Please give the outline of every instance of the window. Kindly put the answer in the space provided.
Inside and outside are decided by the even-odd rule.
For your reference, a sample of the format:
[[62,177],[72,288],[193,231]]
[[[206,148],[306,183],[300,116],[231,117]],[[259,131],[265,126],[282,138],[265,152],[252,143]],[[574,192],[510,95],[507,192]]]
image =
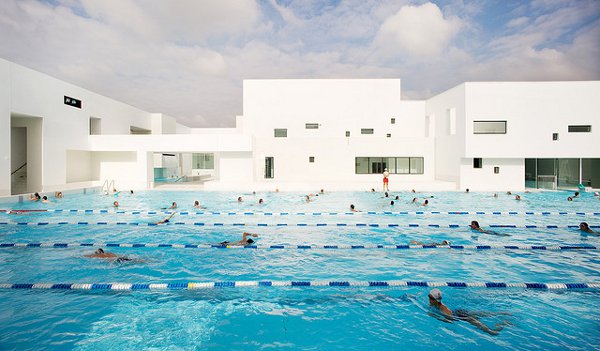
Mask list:
[[305,125],[305,129],[319,129],[319,124],[317,123],[306,123]]
[[396,120],[395,118],[391,118],[391,122],[390,120],[391,124],[395,124]]
[[587,132],[591,132],[591,125],[569,125],[568,128],[568,132],[572,133]]
[[309,163],[314,163],[315,159],[315,157],[313,156],[309,156]]
[[214,169],[214,154],[212,153],[193,153],[192,156],[192,168],[197,169]]
[[552,139],[553,141],[557,141],[559,138],[559,134],[557,133],[553,133],[552,135]]
[[482,158],[473,158],[473,168],[482,168]]
[[424,174],[424,157],[355,157],[355,174],[379,174],[383,173],[384,169],[387,168],[390,174]]
[[89,123],[90,121],[89,130],[89,134],[92,135],[100,135],[101,133],[101,118],[90,117]]
[[265,177],[266,179],[270,179],[274,178],[274,158],[272,157],[265,157]]
[[274,129],[274,137],[287,137],[287,129]]
[[134,126],[130,126],[130,134],[133,135],[146,135],[151,134],[151,130],[146,129]]
[[350,131],[346,131],[345,134],[346,137],[350,137]]
[[446,114],[448,127],[448,135],[455,135],[456,133],[456,109],[454,108],[450,108],[446,110]]
[[387,133],[386,136],[387,138],[391,138],[391,133]]
[[374,129],[370,128],[365,128],[361,129],[361,134],[374,134]]
[[506,134],[506,121],[473,121],[473,134]]
[[499,170],[500,168],[496,166],[495,168],[494,166],[494,172],[495,174],[499,174]]

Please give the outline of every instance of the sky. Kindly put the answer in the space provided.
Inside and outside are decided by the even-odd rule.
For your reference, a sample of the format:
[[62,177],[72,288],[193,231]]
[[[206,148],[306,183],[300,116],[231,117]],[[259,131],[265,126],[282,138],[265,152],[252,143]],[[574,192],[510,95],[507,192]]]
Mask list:
[[34,0],[3,0],[0,9],[0,57],[150,112],[160,112],[176,118],[178,122],[191,127],[235,127],[235,115],[242,115],[242,84],[245,79],[335,78],[401,78],[403,99],[425,99],[467,81],[519,81],[600,80],[600,0],[457,0],[435,1],[395,0]]

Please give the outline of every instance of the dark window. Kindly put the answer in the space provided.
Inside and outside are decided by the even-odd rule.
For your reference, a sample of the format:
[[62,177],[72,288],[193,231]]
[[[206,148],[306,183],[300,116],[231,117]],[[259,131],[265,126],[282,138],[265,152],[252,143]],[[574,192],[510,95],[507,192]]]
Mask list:
[[312,163],[314,163],[315,159],[315,157],[314,156],[310,156],[309,158],[309,162]]
[[591,125],[569,125],[568,128],[568,132],[576,132],[574,133],[583,132],[591,132]]
[[361,134],[374,134],[374,129],[367,128],[363,128],[362,130],[361,128]]
[[384,169],[387,168],[390,174],[424,174],[424,157],[355,157],[355,174],[379,174],[383,173]]
[[319,129],[319,124],[317,123],[306,123],[305,125],[305,129]]
[[395,124],[396,120],[395,118],[391,118],[391,124]]
[[496,166],[495,168],[494,166],[494,172],[495,174],[499,174],[499,172],[500,168]]
[[287,137],[287,129],[274,129],[274,137]]
[[473,168],[482,168],[482,158],[474,158],[473,161]]
[[265,178],[274,178],[274,158],[272,157],[265,157]]
[[386,137],[390,138],[392,136],[390,135],[392,134],[388,133],[387,132]]
[[557,141],[559,138],[559,134],[557,133],[553,133],[552,135],[552,139],[553,141]]

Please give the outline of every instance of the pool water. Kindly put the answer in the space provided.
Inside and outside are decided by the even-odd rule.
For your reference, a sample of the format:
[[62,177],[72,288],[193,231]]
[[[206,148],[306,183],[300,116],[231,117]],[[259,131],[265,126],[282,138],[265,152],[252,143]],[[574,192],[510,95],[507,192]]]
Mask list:
[[[600,281],[600,259],[598,250],[460,250],[447,248],[425,249],[344,249],[343,245],[406,245],[412,240],[427,243],[448,240],[454,245],[572,245],[600,248],[600,236],[580,233],[574,226],[585,220],[592,226],[600,225],[600,200],[587,192],[567,203],[568,192],[521,193],[521,202],[506,194],[441,192],[435,193],[392,193],[399,196],[394,205],[382,193],[360,192],[337,192],[311,196],[308,203],[302,193],[252,193],[149,191],[136,193],[70,195],[47,204],[30,202],[0,205],[1,209],[52,210],[47,212],[0,213],[0,243],[50,243],[177,244],[202,245],[198,248],[101,246],[108,251],[137,260],[122,264],[84,257],[98,247],[0,247],[0,283],[163,283],[231,281],[376,281],[577,283]],[[428,287],[287,287],[246,287],[187,290],[99,291],[23,289],[0,289],[0,350],[129,350],[134,348],[179,350],[202,349],[335,349],[354,350],[425,349],[454,349],[591,350],[600,345],[600,295],[597,289],[566,290],[463,288],[442,287],[444,302],[452,309],[511,313],[481,319],[486,325],[507,324],[498,335],[488,335],[465,321],[444,322],[431,316],[436,313],[428,305]],[[258,233],[257,249],[227,249],[207,247],[203,245],[239,240],[243,231]],[[487,235],[471,231],[467,226],[471,220],[478,220],[481,226],[507,236]],[[177,213],[168,224],[152,225],[168,216],[173,201],[178,203]],[[339,245],[340,249],[297,249],[297,245]],[[351,203],[362,212],[348,212]],[[270,245],[284,245],[286,249],[269,249]],[[204,208],[192,207],[196,199]],[[429,206],[419,206],[427,197]]]

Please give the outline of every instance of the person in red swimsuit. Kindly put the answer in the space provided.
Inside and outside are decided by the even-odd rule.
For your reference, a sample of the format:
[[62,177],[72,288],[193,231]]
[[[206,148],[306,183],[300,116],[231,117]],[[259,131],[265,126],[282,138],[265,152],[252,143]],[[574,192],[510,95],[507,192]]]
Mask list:
[[385,168],[383,174],[383,190],[385,191],[389,191],[389,173],[387,169],[388,168]]

